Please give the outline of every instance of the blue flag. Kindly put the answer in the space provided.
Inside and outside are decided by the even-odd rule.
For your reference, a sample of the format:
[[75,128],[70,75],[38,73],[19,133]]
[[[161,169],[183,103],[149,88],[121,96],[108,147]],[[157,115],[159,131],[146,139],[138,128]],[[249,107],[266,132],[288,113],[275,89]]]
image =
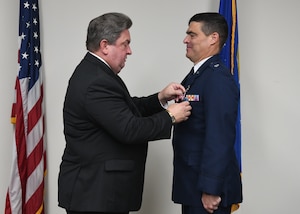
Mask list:
[[[239,76],[239,64],[238,59],[239,61],[238,46],[238,24],[237,13],[236,0],[220,0],[219,13],[224,16],[228,24],[229,34],[226,43],[221,51],[220,55],[223,60],[225,64],[230,70],[233,75],[239,89],[240,89]],[[236,126],[236,131],[235,148],[236,154],[240,169],[240,172],[242,172],[241,159],[241,123],[240,106],[239,102],[238,111]],[[234,204],[232,207],[232,212],[239,208],[239,204]]]
[[[220,0],[219,13],[224,16],[228,24],[229,29],[229,33],[228,38],[220,54],[220,55],[223,60],[225,64],[230,70],[233,75],[239,89],[240,88],[239,77],[239,66],[238,59],[239,61],[238,50],[238,22],[237,15],[236,0]],[[236,136],[235,145],[236,153],[239,165],[241,172],[241,125],[240,106],[240,102],[239,104],[238,111],[238,115],[236,123]]]

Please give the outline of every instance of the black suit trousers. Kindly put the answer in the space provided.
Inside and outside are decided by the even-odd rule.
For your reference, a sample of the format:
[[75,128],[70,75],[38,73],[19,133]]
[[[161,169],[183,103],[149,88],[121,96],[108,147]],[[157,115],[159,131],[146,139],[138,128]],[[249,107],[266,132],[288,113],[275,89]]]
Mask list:
[[124,212],[126,213],[122,212],[124,213],[113,213],[109,212],[111,213],[103,212],[79,212],[71,211],[67,211],[67,214],[129,214],[129,212]]

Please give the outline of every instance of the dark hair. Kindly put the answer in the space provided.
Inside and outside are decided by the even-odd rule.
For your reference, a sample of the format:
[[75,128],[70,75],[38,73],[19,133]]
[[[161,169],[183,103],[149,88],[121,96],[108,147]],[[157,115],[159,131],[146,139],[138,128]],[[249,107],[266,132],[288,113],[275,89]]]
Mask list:
[[220,40],[220,49],[222,48],[226,41],[228,36],[228,26],[226,20],[221,14],[214,12],[208,12],[206,13],[200,13],[196,14],[189,20],[189,24],[194,21],[195,22],[199,22],[203,23],[202,28],[203,33],[208,36],[209,35],[215,32],[217,32],[219,34]]
[[95,51],[99,49],[99,45],[101,40],[105,39],[107,40],[109,44],[114,44],[119,37],[122,31],[128,29],[132,26],[132,22],[130,18],[124,14],[120,13],[107,13],[97,17],[90,21],[87,31],[87,33],[86,48],[90,51]]

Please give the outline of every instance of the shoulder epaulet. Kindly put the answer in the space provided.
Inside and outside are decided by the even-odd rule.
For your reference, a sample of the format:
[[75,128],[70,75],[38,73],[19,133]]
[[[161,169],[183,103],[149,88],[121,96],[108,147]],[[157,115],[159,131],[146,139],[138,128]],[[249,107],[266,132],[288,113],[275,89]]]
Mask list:
[[211,62],[210,65],[211,68],[216,71],[221,71],[225,69],[226,71],[227,68],[221,63],[217,61],[213,62]]

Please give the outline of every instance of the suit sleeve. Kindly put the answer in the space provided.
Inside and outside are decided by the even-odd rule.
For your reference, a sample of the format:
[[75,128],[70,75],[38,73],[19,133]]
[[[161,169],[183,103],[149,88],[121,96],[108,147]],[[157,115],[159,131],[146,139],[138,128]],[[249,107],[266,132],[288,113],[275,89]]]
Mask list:
[[198,181],[198,185],[201,191],[210,194],[217,195],[221,195],[224,179],[226,176],[226,171],[233,157],[235,137],[235,127],[239,94],[233,79],[231,77],[226,71],[212,70],[204,89],[204,103],[206,134],[203,149],[203,159],[200,168],[201,174]]
[[[155,102],[155,96],[144,97],[142,100],[139,100],[139,105],[134,104],[133,100],[124,88],[120,84],[116,84],[110,81],[105,82],[106,81],[96,81],[92,84],[91,84],[86,93],[85,107],[91,119],[106,132],[113,136],[117,141],[128,144],[133,143],[143,143],[147,141],[170,138],[172,123],[167,112],[157,110],[162,108],[160,108],[157,103],[159,103],[157,97]],[[157,113],[143,117],[139,108],[145,109],[144,105],[152,106]]]
[[162,106],[158,99],[158,93],[156,93],[147,97],[133,97],[133,101],[137,107],[142,116],[150,116],[163,110],[165,110]]

